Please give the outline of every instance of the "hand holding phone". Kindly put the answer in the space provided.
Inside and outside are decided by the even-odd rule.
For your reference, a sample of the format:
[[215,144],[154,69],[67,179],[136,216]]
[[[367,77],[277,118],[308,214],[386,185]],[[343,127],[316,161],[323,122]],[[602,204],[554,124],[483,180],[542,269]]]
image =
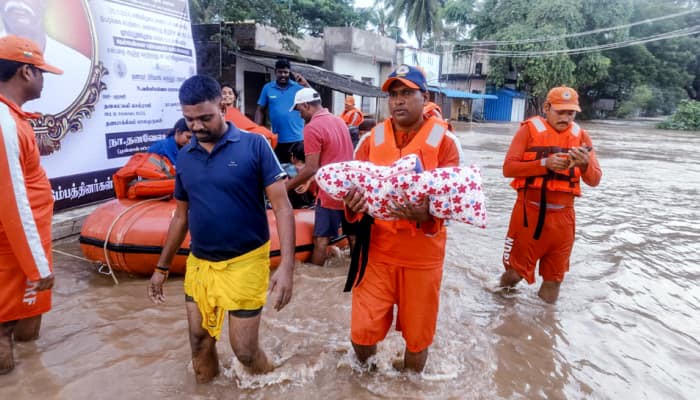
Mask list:
[[585,146],[575,147],[569,150],[568,154],[569,164],[567,168],[571,168],[577,166],[582,166],[588,164],[589,156],[589,152],[593,150],[592,146],[584,145]]

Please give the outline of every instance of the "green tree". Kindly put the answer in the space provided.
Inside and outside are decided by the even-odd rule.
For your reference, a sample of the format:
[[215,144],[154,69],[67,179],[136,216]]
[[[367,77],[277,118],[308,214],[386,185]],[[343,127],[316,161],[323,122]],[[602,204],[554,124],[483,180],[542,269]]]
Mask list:
[[[499,85],[510,83],[538,97],[538,105],[549,87],[563,83],[577,88],[581,96],[585,113],[597,99],[608,98],[616,99],[616,112],[622,115],[657,115],[673,112],[679,100],[687,97],[696,98],[700,92],[700,39],[692,36],[671,39],[604,51],[522,58],[492,56],[490,62],[490,76],[492,83]],[[492,50],[507,51],[566,50],[615,43],[635,38],[646,37],[688,27],[700,26],[700,13],[689,13],[682,16],[599,33],[575,36],[553,40],[522,43],[523,39],[548,38],[622,25],[698,8],[698,1],[618,0],[513,0],[506,2],[495,0],[485,0],[474,21],[473,38],[484,40],[508,40],[522,42],[487,47]],[[460,51],[470,48],[471,43],[461,45]],[[633,111],[629,107],[641,107]]]
[[363,21],[362,15],[353,8],[351,0],[258,0],[254,1],[232,0],[189,0],[193,23],[209,23],[221,21],[237,22],[247,20],[253,20],[264,25],[272,26],[284,35],[296,37],[303,33],[307,33],[313,36],[321,36],[325,26],[357,26],[363,29],[367,21]]
[[665,129],[688,130],[700,131],[700,102],[692,100],[682,100],[679,104],[677,111],[670,117],[659,125],[660,128]]
[[[524,39],[552,39],[573,33],[621,24],[627,21],[631,10],[631,0],[513,0],[506,2],[495,0],[486,0],[476,15],[473,34],[477,40],[520,41]],[[601,53],[596,52],[578,55],[557,54],[545,57],[508,57],[494,56],[490,58],[490,82],[498,86],[510,83],[534,96],[531,105],[537,112],[546,93],[552,86],[565,85],[580,88],[590,86],[607,77],[611,59]],[[503,52],[523,52],[567,49],[614,41],[625,35],[615,34],[574,37],[499,45],[494,49]]]
[[[591,98],[611,98],[616,100],[618,106],[614,114],[622,116],[629,113],[629,104],[639,104],[639,109],[634,113],[646,116],[666,115],[672,113],[681,100],[689,97],[697,100],[700,90],[700,40],[696,37],[680,37],[677,38],[614,50],[607,53],[611,60],[608,77],[591,86],[590,93]],[[636,0],[630,21],[639,21],[689,10],[698,5],[690,2]],[[692,13],[685,16],[632,27],[629,32],[630,37],[642,37],[672,31],[680,28],[700,25],[700,13]],[[651,90],[652,96],[650,100],[641,104],[637,100],[637,88],[644,86]]]
[[452,40],[461,39],[467,36],[469,29],[474,23],[474,0],[446,0],[440,11],[439,17],[443,23],[443,35],[445,39]]
[[440,10],[441,4],[440,0],[385,0],[383,4],[390,9],[390,15],[392,19],[397,20],[401,18],[405,19],[407,31],[415,35],[419,47],[422,47],[423,42],[431,36],[440,32],[442,25],[440,17]]
[[375,28],[376,32],[386,37],[389,27],[395,25],[395,21],[391,17],[384,8],[379,7],[374,7],[368,9],[368,20],[369,24]]

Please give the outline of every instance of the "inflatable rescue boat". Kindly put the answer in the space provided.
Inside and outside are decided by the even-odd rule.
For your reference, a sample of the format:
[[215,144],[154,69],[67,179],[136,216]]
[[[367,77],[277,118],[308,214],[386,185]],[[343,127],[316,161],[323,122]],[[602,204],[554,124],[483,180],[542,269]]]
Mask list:
[[[172,199],[116,199],[102,204],[84,221],[79,240],[82,252],[89,260],[107,265],[112,269],[140,275],[150,275],[153,271],[165,242],[169,225],[176,207],[176,202]],[[309,261],[313,245],[314,209],[295,209],[296,240],[295,257],[301,261]],[[280,262],[280,249],[275,216],[273,210],[267,210],[268,224],[270,229],[271,251],[271,266],[276,267]],[[186,258],[189,253],[190,238],[188,234],[173,260],[170,273],[184,274]]]

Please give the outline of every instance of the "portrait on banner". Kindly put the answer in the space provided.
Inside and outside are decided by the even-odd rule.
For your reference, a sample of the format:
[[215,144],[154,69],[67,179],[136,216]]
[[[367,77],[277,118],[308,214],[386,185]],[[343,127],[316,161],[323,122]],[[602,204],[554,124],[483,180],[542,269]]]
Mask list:
[[98,59],[97,46],[97,37],[87,0],[0,0],[0,9],[2,28],[0,36],[13,34],[30,39],[39,45],[42,50],[46,61],[64,71],[63,75],[45,74],[42,98],[26,103],[23,107],[25,111],[38,113],[43,116],[33,122],[42,156],[59,150],[61,139],[70,132],[82,130],[82,119],[90,117],[99,98],[99,92],[103,90],[102,76],[106,73]]

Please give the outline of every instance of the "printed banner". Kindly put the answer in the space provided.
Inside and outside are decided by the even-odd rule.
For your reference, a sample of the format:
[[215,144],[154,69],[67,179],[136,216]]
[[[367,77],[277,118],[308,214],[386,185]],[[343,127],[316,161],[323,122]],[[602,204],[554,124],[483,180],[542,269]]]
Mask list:
[[14,34],[32,39],[43,48],[46,61],[64,70],[64,75],[44,74],[44,87],[41,98],[25,104],[22,109],[43,114],[41,118],[33,122],[42,156],[42,163],[51,180],[57,209],[73,207],[113,196],[111,176],[134,153],[147,150],[152,143],[163,138],[181,115],[177,92],[181,83],[197,71],[187,0],[0,0],[2,27],[0,35]]

